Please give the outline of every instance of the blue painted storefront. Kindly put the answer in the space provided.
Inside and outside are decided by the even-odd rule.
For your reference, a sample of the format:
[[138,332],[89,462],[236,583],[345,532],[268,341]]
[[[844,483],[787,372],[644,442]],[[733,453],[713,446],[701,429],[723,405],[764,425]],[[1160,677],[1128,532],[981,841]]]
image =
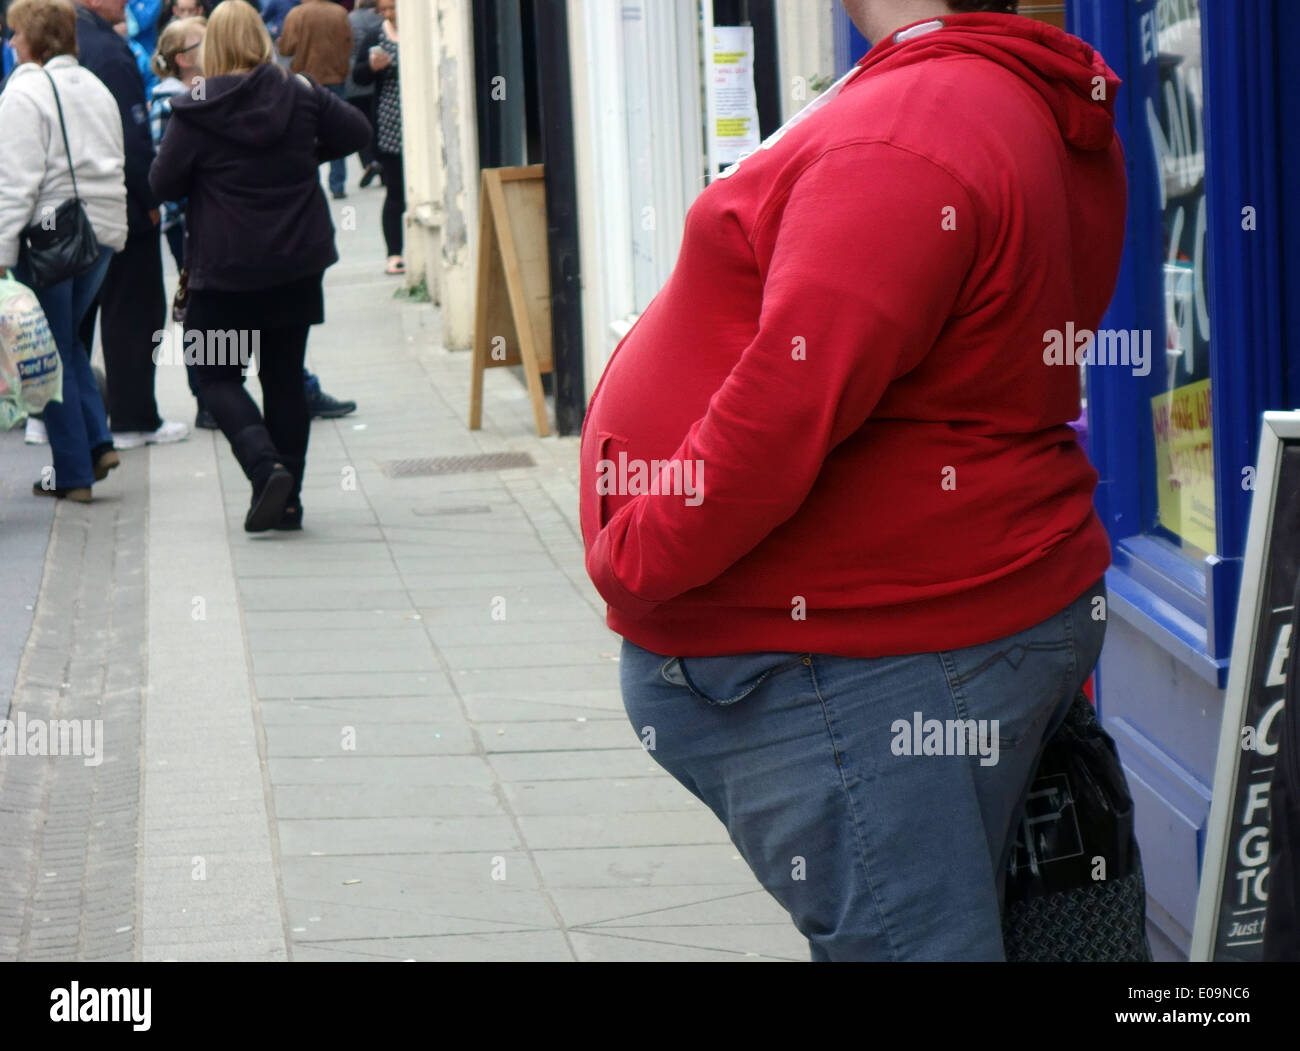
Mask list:
[[[1125,82],[1117,109],[1130,180],[1128,242],[1117,290],[1103,328],[1153,332],[1153,359],[1148,376],[1114,366],[1088,368],[1089,451],[1101,477],[1096,504],[1113,540],[1108,635],[1096,678],[1099,709],[1123,756],[1134,795],[1147,879],[1153,946],[1159,958],[1187,957],[1210,802],[1262,411],[1300,405],[1300,300],[1294,294],[1300,274],[1298,82],[1284,75],[1300,42],[1300,5],[1282,0],[1073,0],[1066,11],[1071,30],[1100,49]],[[1168,409],[1202,403],[1183,394],[1208,385],[1209,420],[1189,420],[1181,441],[1212,442],[1212,463],[1158,459],[1157,423]],[[1213,515],[1167,515],[1159,493],[1176,502],[1170,477],[1178,477],[1191,499],[1208,495]],[[1167,449],[1181,440],[1169,431]]]
[[[1262,411],[1300,407],[1300,76],[1300,0],[1068,0],[1069,30],[1098,48],[1125,83],[1117,103],[1117,124],[1126,150],[1130,188],[1127,244],[1118,286],[1102,329],[1152,334],[1149,370],[1100,364],[1086,369],[1089,451],[1101,479],[1095,502],[1113,542],[1108,631],[1095,682],[1100,717],[1119,745],[1132,787],[1146,875],[1152,946],[1159,959],[1187,958],[1208,816]],[[843,71],[865,51],[865,42],[840,14],[835,33],[837,63]]]

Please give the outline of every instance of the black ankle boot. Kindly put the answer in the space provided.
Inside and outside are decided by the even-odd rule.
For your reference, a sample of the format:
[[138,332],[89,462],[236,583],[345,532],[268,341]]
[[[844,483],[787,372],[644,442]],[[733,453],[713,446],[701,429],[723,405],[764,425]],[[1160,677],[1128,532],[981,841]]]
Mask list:
[[301,488],[305,469],[305,457],[295,457],[286,455],[281,457],[281,461],[285,468],[293,475],[295,484],[286,502],[284,511],[279,522],[274,528],[284,531],[296,531],[302,528]]
[[295,489],[296,481],[292,473],[284,467],[265,424],[255,424],[244,428],[231,438],[232,451],[253,488],[252,498],[244,526],[246,532],[261,532],[271,529],[279,522],[285,506]]
[[293,475],[277,462],[261,485],[254,484],[253,495],[244,525],[245,531],[251,533],[266,531],[279,526],[295,484]]
[[280,521],[274,528],[280,531],[298,531],[302,530],[303,510],[300,500],[291,500],[284,509]]

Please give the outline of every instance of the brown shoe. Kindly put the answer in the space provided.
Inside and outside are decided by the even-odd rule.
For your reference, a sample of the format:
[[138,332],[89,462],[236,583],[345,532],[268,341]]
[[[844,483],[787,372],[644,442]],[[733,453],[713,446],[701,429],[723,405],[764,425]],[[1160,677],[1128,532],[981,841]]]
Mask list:
[[116,451],[111,448],[98,457],[93,466],[93,473],[95,481],[103,481],[108,475],[110,471],[118,467],[121,462]]
[[59,499],[66,499],[80,503],[92,503],[92,491],[90,487],[61,488],[45,486],[38,480],[32,487],[33,495],[52,497]]

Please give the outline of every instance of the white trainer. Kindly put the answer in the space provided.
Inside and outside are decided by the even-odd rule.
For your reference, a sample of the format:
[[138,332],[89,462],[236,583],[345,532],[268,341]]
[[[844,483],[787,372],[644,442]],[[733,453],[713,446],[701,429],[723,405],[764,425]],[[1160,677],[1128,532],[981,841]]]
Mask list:
[[38,445],[48,444],[48,436],[46,428],[42,421],[34,417],[29,416],[26,421],[25,432],[25,444]]
[[149,444],[163,444],[181,441],[190,435],[190,425],[180,421],[163,421],[159,428],[152,432],[114,432],[113,437],[114,447],[119,450],[136,448]]

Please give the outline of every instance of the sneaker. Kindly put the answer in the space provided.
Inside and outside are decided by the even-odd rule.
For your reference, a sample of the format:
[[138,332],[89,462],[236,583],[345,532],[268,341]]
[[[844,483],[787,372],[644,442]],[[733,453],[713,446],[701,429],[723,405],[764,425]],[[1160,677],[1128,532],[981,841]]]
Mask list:
[[29,416],[26,421],[25,432],[25,443],[35,445],[48,444],[48,435],[44,423],[35,417]]
[[189,425],[179,421],[163,421],[159,428],[150,432],[113,432],[114,447],[120,450],[140,447],[149,444],[164,444],[183,440],[190,435]]
[[347,198],[347,193],[343,190],[337,190],[332,192],[333,199],[338,200],[342,200]]
[[197,412],[194,426],[196,429],[215,430],[220,430],[219,425],[209,410],[201,407]]
[[343,417],[357,410],[357,402],[349,400],[345,401],[334,398],[324,392],[317,386],[308,389],[307,394],[308,405],[313,418],[321,418],[330,419]]

